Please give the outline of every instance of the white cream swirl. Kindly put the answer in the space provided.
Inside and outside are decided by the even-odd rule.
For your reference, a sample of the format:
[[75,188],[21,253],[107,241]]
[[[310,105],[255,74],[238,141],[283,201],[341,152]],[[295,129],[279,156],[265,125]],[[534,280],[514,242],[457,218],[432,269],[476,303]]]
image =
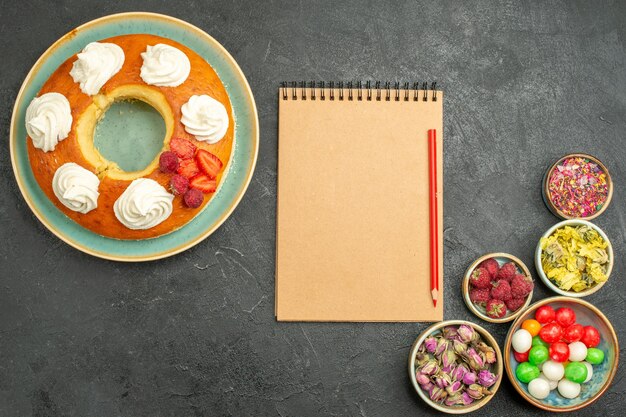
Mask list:
[[90,96],[97,94],[103,85],[120,70],[125,60],[125,56],[122,48],[115,44],[111,43],[105,43],[91,42],[77,55],[78,59],[73,64],[70,74],[75,82],[80,84],[81,91]]
[[185,130],[189,133],[195,136],[197,140],[206,142],[210,144],[216,143],[222,139],[226,133],[229,123],[229,118],[225,107],[218,101],[207,95],[194,95],[181,107],[182,115],[181,121],[185,126]]
[[166,44],[157,44],[153,46],[148,45],[146,52],[140,53],[143,59],[143,63],[140,74],[141,78],[148,84],[163,87],[176,87],[182,84],[186,80],[189,75],[191,67],[189,59],[181,50]]
[[26,110],[25,121],[26,129],[28,134],[32,140],[35,147],[41,149],[45,152],[54,150],[58,142],[66,138],[70,131],[73,119],[69,102],[65,96],[59,93],[51,92],[42,95],[33,99]]
[[71,210],[85,214],[97,207],[97,202],[99,195],[98,187],[100,182],[97,176],[90,171],[72,162],[63,165],[56,170],[52,181],[52,185],[54,193],[61,203]]
[[149,229],[159,224],[165,220],[171,215],[173,208],[172,203],[174,196],[166,191],[166,189],[154,180],[146,178],[140,178],[133,181],[117,200],[114,204],[114,211],[117,218],[127,228],[135,230],[140,229]]

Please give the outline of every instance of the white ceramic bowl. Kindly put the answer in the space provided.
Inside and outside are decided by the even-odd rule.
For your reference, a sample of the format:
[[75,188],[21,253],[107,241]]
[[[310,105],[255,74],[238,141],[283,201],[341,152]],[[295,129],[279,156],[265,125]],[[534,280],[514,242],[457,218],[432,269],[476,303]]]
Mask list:
[[596,225],[588,221],[579,219],[572,219],[560,222],[554,225],[543,234],[541,238],[546,238],[553,234],[553,232],[559,228],[566,226],[572,226],[585,225],[597,231],[600,235],[607,243],[607,251],[609,259],[608,265],[606,273],[607,277],[607,281],[599,283],[588,289],[580,292],[562,290],[547,277],[543,269],[541,261],[541,256],[542,252],[540,240],[537,245],[535,253],[535,265],[540,278],[548,288],[560,295],[575,297],[585,297],[597,291],[607,282],[612,270],[614,262],[614,255],[612,245],[609,239],[602,229]]

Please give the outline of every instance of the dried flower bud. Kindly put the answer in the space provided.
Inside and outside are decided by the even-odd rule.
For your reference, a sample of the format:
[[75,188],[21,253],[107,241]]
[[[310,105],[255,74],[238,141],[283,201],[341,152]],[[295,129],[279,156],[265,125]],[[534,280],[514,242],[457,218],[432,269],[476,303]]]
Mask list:
[[484,363],[482,359],[478,353],[473,349],[475,348],[469,348],[466,353],[463,359],[467,362],[471,369],[477,371],[483,368],[484,367]]
[[434,381],[437,386],[441,388],[444,388],[450,385],[451,382],[450,377],[448,374],[440,373],[434,377]]
[[434,354],[438,357],[444,352],[448,349],[449,342],[448,340],[444,338],[441,338],[437,341],[437,345]]
[[430,382],[424,384],[420,384],[420,387],[426,392],[430,393],[430,392],[433,388],[435,386],[432,382],[428,381]]
[[467,394],[471,397],[475,399],[479,399],[484,397],[486,395],[490,395],[491,393],[488,389],[480,385],[476,384],[471,384],[466,390]]
[[477,350],[481,353],[481,358],[483,358],[483,362],[486,363],[491,364],[496,362],[496,354],[494,349],[483,342],[478,342],[475,346]]
[[460,341],[455,339],[453,342],[453,349],[455,352],[456,353],[460,355],[464,354],[467,351],[468,345]]
[[483,370],[479,372],[478,377],[478,382],[485,387],[489,387],[493,385],[496,381],[496,377],[494,374],[487,370]]
[[453,381],[454,380],[462,381],[465,375],[465,374],[469,372],[467,368],[464,364],[460,364],[452,371],[451,376]]
[[463,387],[463,385],[461,381],[455,381],[446,387],[446,391],[447,391],[449,395],[454,395],[460,393]]
[[471,404],[474,400],[467,392],[463,392],[461,395],[461,400],[463,405],[467,405]]
[[432,401],[439,402],[443,401],[447,396],[447,392],[444,389],[437,386],[434,386],[431,391],[430,390],[429,396]]
[[416,374],[416,380],[418,383],[418,384],[422,385],[426,384],[430,382],[430,377],[427,375],[423,373],[418,371]]
[[476,333],[473,328],[467,325],[464,324],[460,326],[459,327],[457,331],[457,336],[458,340],[464,343],[470,343],[470,342],[473,338],[475,333]]
[[436,361],[431,359],[432,360],[428,360],[424,365],[423,364],[419,370],[423,373],[427,375],[433,375],[440,371],[440,368]]
[[449,395],[446,399],[444,403],[447,406],[453,406],[462,403],[463,399],[462,400],[462,395],[457,393],[458,394],[453,395]]
[[475,384],[475,383],[477,379],[476,374],[473,372],[468,372],[464,375],[463,379],[463,383],[467,385]]
[[444,338],[450,340],[454,340],[457,336],[457,331],[458,329],[454,326],[447,326],[443,328],[442,333]]
[[483,391],[481,386],[477,384],[472,384],[467,388],[466,392],[468,395],[474,399],[480,399],[484,397]]
[[424,347],[429,353],[434,353],[437,346],[437,340],[435,337],[431,336],[427,338],[426,338],[424,342],[420,347]]
[[457,361],[457,357],[456,353],[452,350],[451,349],[447,349],[441,356],[441,360],[443,367],[449,367],[453,365]]

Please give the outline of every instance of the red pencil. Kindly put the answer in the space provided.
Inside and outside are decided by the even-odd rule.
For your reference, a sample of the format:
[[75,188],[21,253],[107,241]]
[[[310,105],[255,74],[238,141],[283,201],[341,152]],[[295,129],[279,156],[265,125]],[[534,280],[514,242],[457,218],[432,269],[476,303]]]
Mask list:
[[434,306],[436,307],[438,298],[439,282],[439,265],[438,222],[437,185],[437,160],[436,133],[436,129],[428,129],[429,156],[429,185],[430,203],[429,207],[430,219],[430,244],[431,266],[431,293]]

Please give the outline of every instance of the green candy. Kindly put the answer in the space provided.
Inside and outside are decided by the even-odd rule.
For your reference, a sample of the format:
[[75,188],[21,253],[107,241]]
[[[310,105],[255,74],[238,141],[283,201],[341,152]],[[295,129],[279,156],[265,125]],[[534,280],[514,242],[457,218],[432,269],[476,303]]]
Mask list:
[[587,377],[588,373],[587,367],[581,362],[572,362],[567,364],[565,368],[565,378],[568,380],[579,384],[584,382]]
[[548,343],[542,340],[539,335],[535,335],[537,336],[532,337],[532,346],[543,346],[547,348],[549,347]]
[[540,374],[540,371],[538,367],[528,362],[523,362],[518,365],[516,369],[516,376],[519,381],[523,383],[528,383],[534,379],[538,378]]
[[586,361],[593,365],[597,365],[602,363],[604,360],[605,355],[603,351],[599,349],[595,348],[588,348],[587,352]]
[[539,365],[545,362],[549,357],[549,352],[548,348],[542,345],[538,345],[532,347],[529,352],[528,362],[533,365]]

